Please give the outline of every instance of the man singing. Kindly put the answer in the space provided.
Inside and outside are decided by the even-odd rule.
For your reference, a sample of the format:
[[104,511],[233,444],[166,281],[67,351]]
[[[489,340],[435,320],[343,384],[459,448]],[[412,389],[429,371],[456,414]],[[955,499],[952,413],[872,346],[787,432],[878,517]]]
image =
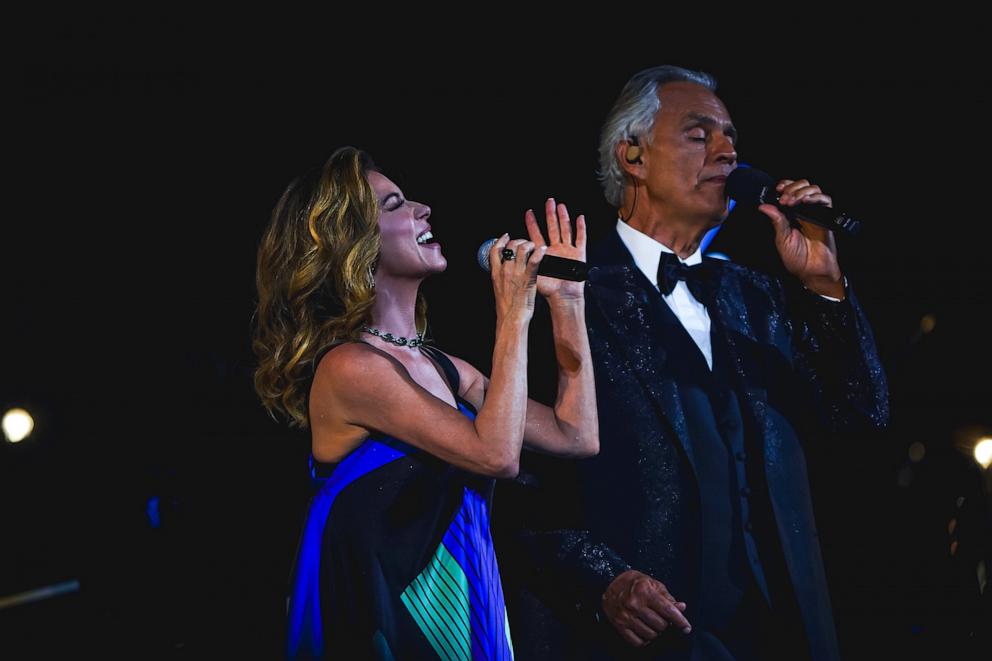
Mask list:
[[[837,659],[838,650],[800,441],[825,432],[884,426],[888,416],[887,387],[868,323],[839,265],[832,233],[801,221],[795,225],[774,205],[759,206],[774,227],[776,247],[789,276],[783,280],[701,254],[701,238],[727,217],[726,178],[737,165],[736,131],[709,75],[668,65],[638,72],[627,82],[604,124],[600,145],[600,176],[607,200],[619,210],[616,230],[590,252],[589,264],[598,267],[587,288],[587,316],[597,384],[601,453],[579,465],[582,520],[571,529],[536,536],[535,552],[559,590],[574,590],[574,604],[589,624],[572,633],[580,652],[596,658],[713,659]],[[781,205],[831,205],[831,198],[805,178],[777,182]]]

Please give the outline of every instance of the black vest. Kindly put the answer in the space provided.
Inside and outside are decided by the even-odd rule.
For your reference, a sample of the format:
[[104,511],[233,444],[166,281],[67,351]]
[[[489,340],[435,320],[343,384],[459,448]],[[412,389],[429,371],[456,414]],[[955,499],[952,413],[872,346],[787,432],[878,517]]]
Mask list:
[[734,387],[733,368],[718,320],[711,319],[711,343],[713,354],[713,370],[709,368],[702,353],[667,304],[658,295],[656,299],[660,320],[660,339],[666,351],[666,367],[679,385],[679,393],[694,461],[700,498],[701,534],[700,580],[696,617],[703,628],[722,629],[729,625],[754,580],[765,599],[770,602],[768,585],[757,545],[755,513],[759,521],[766,518],[754,509],[765,510],[764,503],[754,504],[756,485],[751,483],[759,453],[752,447],[754,435],[749,428]]

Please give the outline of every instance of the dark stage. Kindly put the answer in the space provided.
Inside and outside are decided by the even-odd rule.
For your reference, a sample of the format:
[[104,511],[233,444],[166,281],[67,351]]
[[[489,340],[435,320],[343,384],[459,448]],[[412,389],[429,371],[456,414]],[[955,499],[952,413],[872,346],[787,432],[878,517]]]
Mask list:
[[[411,199],[431,204],[433,230],[448,260],[448,271],[426,283],[431,335],[439,347],[489,370],[494,317],[489,279],[474,261],[478,244],[505,231],[523,235],[523,213],[553,195],[587,217],[592,241],[615,224],[594,175],[599,125],[627,76],[648,65],[671,63],[713,73],[739,132],[740,160],[782,177],[809,177],[864,223],[863,236],[839,241],[841,262],[872,323],[891,387],[892,421],[887,432],[806,447],[816,515],[844,658],[965,658],[989,643],[990,589],[980,590],[979,563],[991,569],[989,474],[972,457],[974,442],[992,432],[988,199],[989,76],[969,38],[945,34],[959,49],[930,58],[909,37],[880,49],[871,40],[791,39],[753,49],[734,39],[710,48],[664,40],[627,50],[615,27],[573,34],[535,27],[490,38],[405,29],[402,18],[322,26],[307,17],[194,18],[163,11],[158,15],[36,15],[7,27],[18,36],[10,85],[8,209],[1,262],[4,303],[0,405],[31,410],[35,432],[21,443],[0,442],[0,600],[48,586],[68,585],[63,595],[0,607],[0,657],[10,659],[82,656],[149,658],[280,657],[285,590],[305,506],[307,435],[270,421],[253,393],[249,324],[254,304],[254,254],[273,205],[288,182],[346,143],[366,149]],[[780,271],[768,221],[751,209],[736,209],[710,245],[733,260],[772,272]],[[496,539],[539,511],[528,500],[533,493],[554,499],[554,461],[525,455],[523,479],[496,487]],[[554,398],[555,375],[547,310],[539,307],[530,335],[531,396],[546,402]]]

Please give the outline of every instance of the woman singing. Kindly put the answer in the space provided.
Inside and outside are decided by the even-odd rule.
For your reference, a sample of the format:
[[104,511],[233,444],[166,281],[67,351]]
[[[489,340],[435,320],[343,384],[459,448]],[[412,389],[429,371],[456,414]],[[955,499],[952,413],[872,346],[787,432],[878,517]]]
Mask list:
[[[412,201],[359,150],[348,147],[337,150],[320,169],[292,183],[278,201],[260,247],[257,268],[258,304],[255,319],[256,389],[266,408],[311,431],[313,477],[320,486],[310,506],[295,564],[289,606],[289,657],[372,658],[510,659],[512,650],[500,578],[489,529],[489,512],[495,479],[516,476],[522,446],[566,457],[588,457],[598,452],[596,403],[584,314],[583,284],[536,275],[544,254],[585,261],[585,222],[579,215],[573,229],[565,205],[546,202],[547,244],[531,210],[524,215],[530,241],[501,237],[491,249],[490,260],[497,319],[491,377],[423,341],[427,309],[419,290],[422,281],[447,267],[426,205]],[[527,398],[527,337],[537,292],[550,303],[559,376],[557,400],[553,409]]]

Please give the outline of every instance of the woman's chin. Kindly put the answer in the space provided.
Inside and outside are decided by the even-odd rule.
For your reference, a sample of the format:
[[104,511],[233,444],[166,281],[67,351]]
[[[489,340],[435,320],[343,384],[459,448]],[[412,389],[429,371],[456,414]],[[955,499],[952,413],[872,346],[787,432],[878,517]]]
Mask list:
[[437,254],[433,255],[426,259],[422,260],[422,267],[424,270],[424,277],[442,273],[447,269],[447,260],[438,252]]
[[436,270],[432,271],[434,273],[441,273],[445,271],[447,267],[447,262],[444,257],[439,255],[438,259],[435,266]]

